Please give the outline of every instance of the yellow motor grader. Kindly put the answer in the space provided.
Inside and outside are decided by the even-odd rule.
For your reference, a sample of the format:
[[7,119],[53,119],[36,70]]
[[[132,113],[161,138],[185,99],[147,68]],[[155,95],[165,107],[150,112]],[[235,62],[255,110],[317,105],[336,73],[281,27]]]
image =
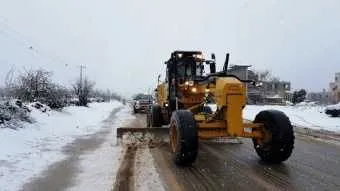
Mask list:
[[[199,140],[223,137],[241,137],[252,138],[256,152],[263,161],[274,163],[280,163],[288,159],[292,152],[294,145],[294,138],[293,128],[288,117],[283,112],[275,110],[265,110],[257,114],[253,122],[245,122],[242,116],[242,110],[246,106],[247,94],[247,84],[255,86],[256,82],[248,80],[240,79],[236,76],[227,74],[229,54],[227,54],[223,70],[220,72],[216,72],[215,54],[208,60],[204,59],[202,52],[198,51],[176,51],[171,54],[170,59],[165,62],[166,66],[166,74],[165,81],[158,84],[156,91],[156,103],[150,106],[147,116],[147,123],[150,128],[165,125],[169,125],[170,144],[174,162],[178,165],[190,165],[195,161],[198,150]],[[209,106],[211,103],[216,105],[216,110],[213,111]]]

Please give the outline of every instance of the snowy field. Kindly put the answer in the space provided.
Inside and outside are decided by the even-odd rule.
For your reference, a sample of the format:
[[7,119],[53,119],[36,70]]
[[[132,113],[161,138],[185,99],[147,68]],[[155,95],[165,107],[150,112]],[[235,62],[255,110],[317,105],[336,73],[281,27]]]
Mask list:
[[258,105],[247,105],[243,111],[243,115],[245,119],[254,120],[257,113],[258,113],[262,110],[266,110],[271,109],[279,110],[285,113],[290,119],[293,124],[297,126],[309,128],[314,129],[319,129],[333,131],[340,132],[340,117],[331,117],[325,114],[325,107],[319,106],[310,106],[306,105],[296,106],[276,106],[266,105],[262,106]]
[[[66,108],[61,112],[51,111],[44,113],[38,110],[32,110],[31,115],[36,121],[36,123],[30,124],[25,124],[25,128],[16,130],[5,128],[0,130],[0,190],[17,190],[32,177],[36,176],[53,163],[61,160],[65,157],[62,152],[62,147],[79,137],[95,133],[99,131],[102,126],[102,121],[108,117],[113,109],[120,107],[122,104],[118,102],[113,102],[109,103],[91,103],[88,108],[71,106]],[[104,150],[106,148],[101,148],[99,152]],[[119,123],[120,121],[115,122]]]

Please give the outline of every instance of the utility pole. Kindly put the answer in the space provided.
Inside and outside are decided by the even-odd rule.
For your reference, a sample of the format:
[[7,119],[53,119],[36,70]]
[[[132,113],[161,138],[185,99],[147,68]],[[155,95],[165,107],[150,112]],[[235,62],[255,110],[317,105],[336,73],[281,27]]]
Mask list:
[[80,70],[80,90],[82,90],[83,82],[83,70],[87,67],[83,65],[81,65],[79,66]]
[[78,88],[78,92],[79,104],[80,105],[82,106],[87,104],[87,101],[83,99],[85,99],[83,93],[84,93],[83,88],[83,71],[86,67],[84,65],[80,65],[77,67],[80,67],[80,72],[79,87],[76,88]]
[[[79,67],[80,69],[80,73],[79,86],[78,93],[79,99],[82,97],[83,93],[83,71],[86,67],[84,65],[80,65]],[[81,101],[80,99],[79,101]]]

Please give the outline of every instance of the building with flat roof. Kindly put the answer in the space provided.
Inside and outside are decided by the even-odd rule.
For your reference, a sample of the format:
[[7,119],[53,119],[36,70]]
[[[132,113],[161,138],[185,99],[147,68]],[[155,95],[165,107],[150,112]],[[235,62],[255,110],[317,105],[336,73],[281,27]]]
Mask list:
[[251,65],[233,65],[228,70],[228,74],[233,74],[241,79],[250,80],[254,80],[262,83],[263,86],[257,87],[250,85],[247,86],[247,90],[248,102],[250,104],[285,104],[285,100],[291,101],[291,83],[287,81],[275,80],[258,81],[258,75],[253,71],[248,69]]
[[329,97],[331,102],[335,103],[339,103],[340,101],[340,72],[336,73],[335,72],[334,82],[331,82],[329,85]]

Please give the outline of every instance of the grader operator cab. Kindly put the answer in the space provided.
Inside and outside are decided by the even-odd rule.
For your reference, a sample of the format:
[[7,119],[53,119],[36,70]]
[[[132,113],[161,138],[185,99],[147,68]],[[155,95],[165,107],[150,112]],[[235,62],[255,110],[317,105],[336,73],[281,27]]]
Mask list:
[[169,124],[172,112],[178,110],[187,109],[198,104],[206,109],[210,107],[205,107],[201,104],[206,100],[205,92],[199,91],[197,84],[199,82],[203,82],[208,73],[205,65],[209,65],[210,73],[215,73],[216,71],[215,56],[212,54],[213,60],[205,60],[201,52],[197,51],[176,51],[171,54],[170,59],[165,62],[166,66],[166,72],[165,81],[162,83],[158,83],[157,89],[155,90],[156,94],[157,104],[152,105],[147,119],[147,123],[149,127],[156,127]]
[[[265,110],[257,114],[253,122],[246,122],[242,117],[242,111],[246,104],[247,83],[255,85],[254,81],[240,79],[236,76],[227,74],[229,54],[227,55],[223,70],[220,72],[216,72],[215,56],[213,54],[210,60],[205,59],[200,51],[176,51],[171,54],[170,59],[165,62],[166,66],[166,74],[165,81],[159,83],[155,91],[156,95],[156,103],[151,105],[147,117],[148,129],[156,129],[161,126],[168,125],[168,129],[173,161],[178,165],[189,165],[193,163],[197,156],[199,145],[199,140],[223,137],[241,137],[252,138],[255,149],[260,158],[264,161],[272,163],[280,163],[288,159],[292,152],[294,145],[294,137],[293,128],[288,117],[283,112],[274,110]],[[212,111],[208,103],[211,102],[216,105],[216,110]]]

